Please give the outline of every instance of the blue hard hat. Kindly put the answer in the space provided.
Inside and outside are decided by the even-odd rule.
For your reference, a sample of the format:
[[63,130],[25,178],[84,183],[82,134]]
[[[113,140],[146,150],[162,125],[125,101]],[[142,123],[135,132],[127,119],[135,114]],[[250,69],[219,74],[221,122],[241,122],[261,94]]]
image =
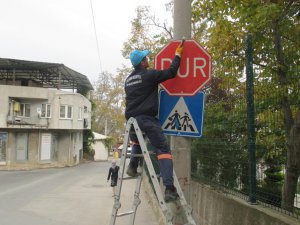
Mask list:
[[149,54],[149,51],[147,50],[139,51],[141,50],[133,50],[130,55],[130,59],[133,66],[137,66],[143,59],[143,58]]

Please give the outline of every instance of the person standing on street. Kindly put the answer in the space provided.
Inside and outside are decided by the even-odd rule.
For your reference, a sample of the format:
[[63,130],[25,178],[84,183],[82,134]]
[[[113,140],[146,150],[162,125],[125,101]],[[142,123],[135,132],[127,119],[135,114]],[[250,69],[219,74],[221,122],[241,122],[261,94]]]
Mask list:
[[[165,187],[165,201],[169,202],[177,200],[179,196],[173,182],[173,161],[170,147],[165,136],[164,135],[160,124],[157,118],[158,110],[158,85],[167,80],[175,77],[180,66],[181,56],[183,52],[183,42],[176,47],[175,56],[169,68],[164,70],[146,69],[149,67],[148,58],[149,50],[135,50],[131,52],[130,57],[131,62],[134,68],[133,72],[128,76],[125,82],[126,103],[125,116],[127,120],[131,117],[135,118],[140,128],[146,135],[155,149],[159,164],[160,171]],[[130,138],[133,143],[132,150],[132,154],[127,170],[127,174],[130,176],[138,176],[137,168],[139,163],[139,158],[132,155],[136,154],[141,154],[141,149],[136,135],[130,132]]]
[[114,160],[113,160],[110,168],[108,173],[107,182],[110,180],[111,180],[111,185],[113,193],[112,197],[113,197],[117,194],[116,192],[118,177],[119,166],[116,165],[116,161]]

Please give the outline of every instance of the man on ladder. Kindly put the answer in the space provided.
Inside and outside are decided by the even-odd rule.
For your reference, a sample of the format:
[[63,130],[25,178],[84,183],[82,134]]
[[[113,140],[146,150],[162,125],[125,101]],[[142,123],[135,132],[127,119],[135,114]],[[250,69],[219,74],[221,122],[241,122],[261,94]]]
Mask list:
[[[176,49],[174,58],[169,68],[165,70],[147,70],[149,65],[147,56],[150,52],[147,50],[141,51],[135,50],[131,53],[130,57],[134,70],[127,78],[125,82],[126,102],[126,106],[125,115],[127,120],[124,138],[124,145],[121,158],[117,191],[111,217],[110,225],[115,225],[116,217],[130,216],[129,224],[133,225],[134,223],[138,205],[141,203],[139,197],[142,179],[143,167],[141,167],[141,173],[136,172],[141,159],[146,163],[159,205],[165,217],[165,221],[167,225],[172,225],[177,222],[175,218],[183,213],[186,221],[185,225],[197,225],[192,217],[192,208],[187,204],[176,175],[173,171],[173,162],[170,147],[163,133],[159,122],[156,117],[158,113],[158,85],[164,81],[175,77],[179,68],[182,54],[184,40]],[[134,197],[131,210],[126,212],[118,213],[118,211],[121,207],[121,202],[120,200],[123,180],[131,180],[133,176],[137,180],[135,186]],[[165,194],[163,194],[147,148],[145,142],[142,132],[146,135],[155,149],[162,179],[165,186]],[[123,177],[126,161],[128,139],[130,138],[133,143],[130,162],[126,172],[129,177]]]
[[[179,196],[174,185],[173,174],[173,162],[170,147],[160,125],[159,121],[156,117],[158,113],[158,85],[167,80],[175,77],[180,66],[181,56],[183,52],[183,42],[176,48],[175,56],[169,68],[165,70],[148,70],[149,65],[147,56],[150,52],[147,50],[134,50],[130,55],[130,59],[134,69],[132,73],[127,78],[125,82],[126,104],[125,116],[127,120],[131,117],[135,118],[141,130],[148,138],[151,144],[155,149],[159,164],[160,172],[165,188],[165,202],[172,202],[177,200]],[[141,154],[141,149],[136,135],[133,131],[130,135],[130,138],[133,143],[132,150],[132,155],[127,170],[127,175],[134,177],[134,176],[138,176],[137,169],[140,158],[138,157],[134,157],[135,154]]]

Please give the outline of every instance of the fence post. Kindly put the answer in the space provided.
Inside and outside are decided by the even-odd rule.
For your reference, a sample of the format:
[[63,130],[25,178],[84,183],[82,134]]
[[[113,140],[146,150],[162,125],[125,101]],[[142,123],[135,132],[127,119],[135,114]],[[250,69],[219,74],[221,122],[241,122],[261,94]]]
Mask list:
[[255,125],[254,102],[254,87],[253,64],[253,59],[252,38],[249,33],[246,38],[246,82],[247,104],[247,131],[248,137],[247,144],[248,142],[249,165],[249,202],[253,204],[256,203],[256,160],[255,137]]

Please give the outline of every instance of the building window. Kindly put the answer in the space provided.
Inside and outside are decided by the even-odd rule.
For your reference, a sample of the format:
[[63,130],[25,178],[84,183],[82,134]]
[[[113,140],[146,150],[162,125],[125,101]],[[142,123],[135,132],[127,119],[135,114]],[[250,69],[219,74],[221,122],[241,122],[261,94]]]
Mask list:
[[72,106],[68,106],[67,109],[67,118],[71,119],[72,117]]
[[44,118],[50,118],[51,116],[51,105],[49,104],[42,104],[41,117]]
[[65,105],[61,105],[63,106],[60,106],[60,118],[63,119],[72,119],[72,110],[73,112],[72,108],[73,110],[72,106]]
[[79,107],[78,112],[78,120],[82,120],[82,114],[83,110],[82,107]]
[[20,109],[19,116],[26,117],[30,117],[30,104],[22,103],[20,105]]

